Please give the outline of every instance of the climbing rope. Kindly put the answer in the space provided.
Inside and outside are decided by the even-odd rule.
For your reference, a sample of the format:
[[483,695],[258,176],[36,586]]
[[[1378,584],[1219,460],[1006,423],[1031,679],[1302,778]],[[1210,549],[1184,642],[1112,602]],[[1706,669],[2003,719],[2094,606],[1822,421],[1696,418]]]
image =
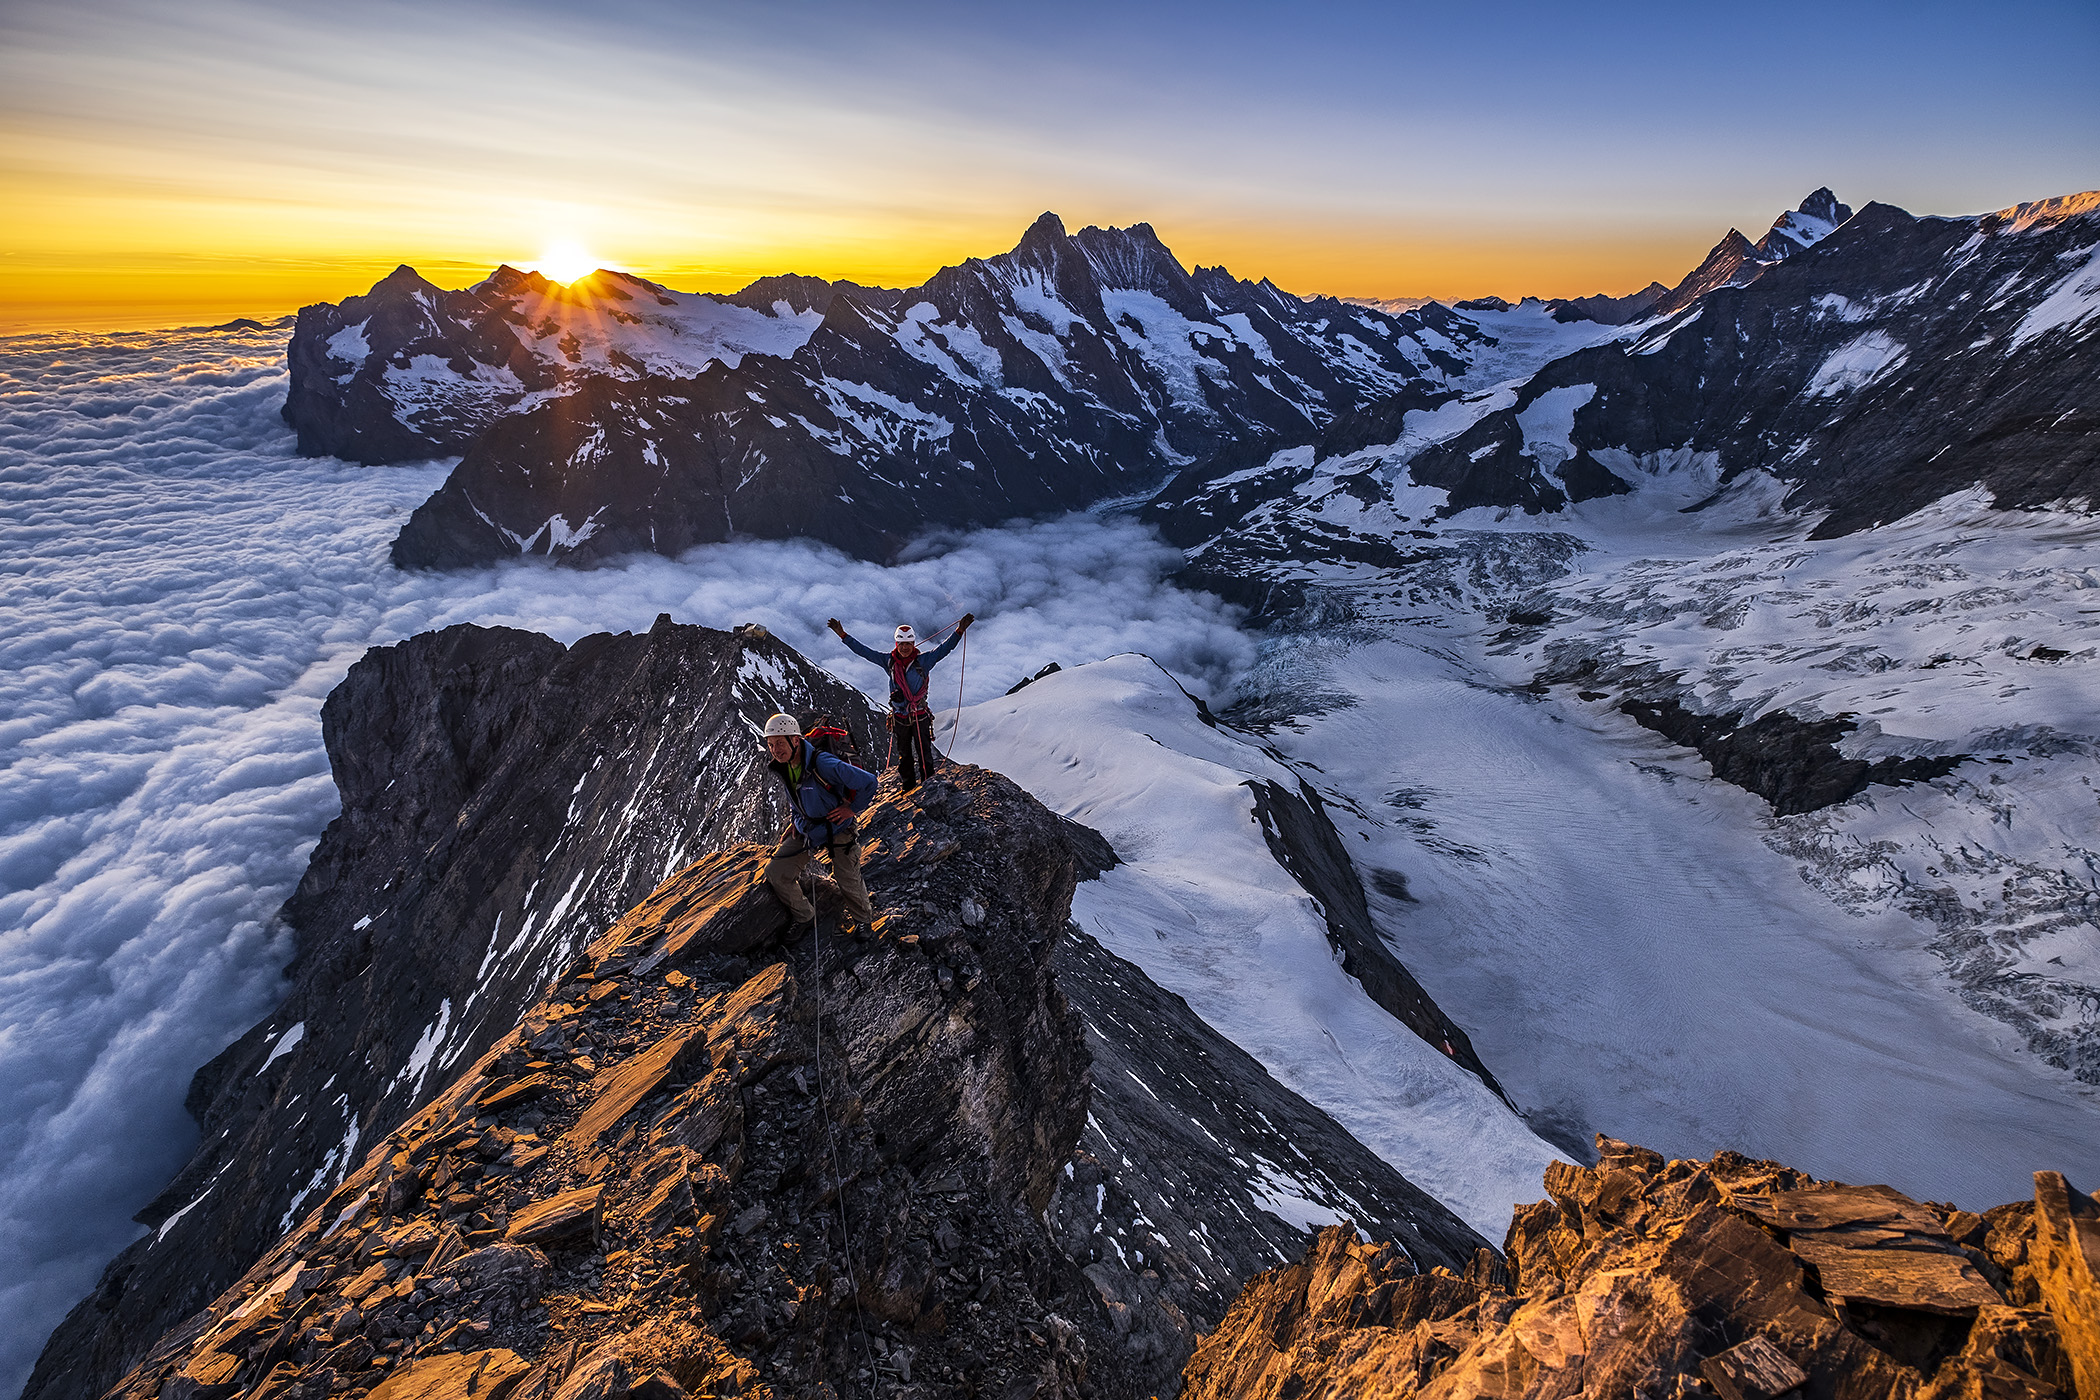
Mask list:
[[866,1330],[853,1263],[853,1247],[846,1203],[846,1182],[836,1141],[835,1128],[826,1097],[822,1064],[822,1001],[824,989],[820,936],[820,918],[816,917],[814,855],[805,870],[812,913],[812,972],[820,1008],[814,1027],[814,1057],[819,1111],[824,1120],[838,1194],[837,1198],[846,1280],[852,1292],[854,1319],[860,1338],[865,1364],[872,1378],[876,1373],[875,1357]]
[[958,681],[958,695],[947,748],[945,756],[951,760],[959,731],[960,715],[963,698],[963,688],[966,677],[968,637],[968,633],[966,629],[962,634],[959,660]]

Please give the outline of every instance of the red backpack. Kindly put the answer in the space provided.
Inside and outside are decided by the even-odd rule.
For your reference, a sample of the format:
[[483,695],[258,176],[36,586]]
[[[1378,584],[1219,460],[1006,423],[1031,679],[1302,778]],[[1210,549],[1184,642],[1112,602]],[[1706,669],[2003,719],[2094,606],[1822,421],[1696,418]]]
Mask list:
[[831,754],[850,763],[857,755],[857,748],[849,730],[820,715],[802,737],[817,751]]

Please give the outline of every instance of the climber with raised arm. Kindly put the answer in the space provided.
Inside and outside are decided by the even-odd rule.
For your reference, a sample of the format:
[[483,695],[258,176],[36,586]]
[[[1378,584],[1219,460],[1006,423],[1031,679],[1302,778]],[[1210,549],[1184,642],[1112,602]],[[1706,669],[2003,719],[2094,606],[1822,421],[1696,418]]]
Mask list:
[[935,756],[933,712],[929,703],[930,670],[955,647],[974,620],[974,614],[965,614],[957,623],[951,636],[928,653],[920,651],[915,630],[908,624],[896,627],[891,652],[880,653],[851,637],[837,618],[828,619],[827,625],[852,652],[884,668],[890,679],[890,728],[894,737],[901,790],[910,792],[932,771]]
[[861,854],[857,818],[873,800],[879,778],[818,747],[805,738],[795,717],[775,713],[764,726],[763,742],[771,760],[769,767],[787,785],[791,823],[766,867],[765,879],[792,914],[797,931],[806,931],[815,921],[815,907],[799,885],[813,855],[820,851],[827,853],[833,878],[853,915],[864,929],[873,925],[873,909],[860,872]]

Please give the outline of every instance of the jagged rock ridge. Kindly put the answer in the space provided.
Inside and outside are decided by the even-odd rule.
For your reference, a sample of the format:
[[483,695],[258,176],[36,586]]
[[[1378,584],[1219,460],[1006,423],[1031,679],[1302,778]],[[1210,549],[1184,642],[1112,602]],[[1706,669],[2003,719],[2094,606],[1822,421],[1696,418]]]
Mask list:
[[1423,389],[1341,418],[1288,451],[1223,458],[1184,470],[1149,502],[1145,514],[1190,555],[1192,580],[1279,614],[1303,605],[1302,581],[1336,569],[1412,569],[1455,557],[1452,535],[1423,528],[1460,511],[1484,505],[1542,513],[1631,490],[1642,478],[1689,472],[1721,489],[1748,472],[1764,471],[1792,485],[1789,506],[1827,513],[1815,533],[1831,537],[1900,517],[1952,492],[1980,484],[2005,508],[2100,499],[2100,276],[2090,246],[2100,222],[2100,196],[2070,196],[1971,219],[1920,218],[1873,204],[1747,283],[1711,289],[1689,307],[1611,342],[1556,358],[1516,387],[1478,391],[1461,402]]
[[1268,1400],[1308,1394],[1358,1397],[1639,1395],[1759,1400],[1840,1397],[2054,1397],[2100,1389],[2100,1209],[2053,1172],[2037,1173],[2035,1198],[1976,1214],[1912,1201],[1891,1189],[1818,1182],[1783,1166],[1724,1153],[1707,1162],[1668,1162],[1646,1150],[1600,1137],[1597,1167],[1554,1166],[1545,1182],[1552,1199],[1519,1209],[1506,1242],[1508,1268],[1405,1275],[1388,1251],[1327,1230],[1302,1261],[1256,1279],[1188,1365],[1184,1394],[1194,1400]]
[[557,968],[672,871],[706,848],[770,834],[786,813],[753,735],[774,710],[833,714],[872,749],[877,731],[865,699],[757,628],[727,633],[662,620],[647,634],[590,635],[568,648],[536,633],[461,625],[366,653],[323,706],[323,731],[344,811],[327,829],[283,915],[300,939],[289,995],[277,1010],[198,1072],[187,1102],[203,1133],[197,1153],[139,1219],[157,1228],[111,1262],[97,1291],[56,1330],[28,1395],[99,1394],[155,1337],[212,1298],[352,1170],[365,1147],[394,1129],[487,1046],[511,1030]]
[[1707,293],[1722,287],[1747,285],[1779,262],[1818,243],[1853,216],[1851,207],[1841,203],[1826,186],[1809,195],[1796,209],[1780,215],[1763,237],[1754,243],[1734,228],[1713,248],[1699,266],[1666,293],[1650,299],[1645,311],[1657,315],[1672,315],[1687,308]]
[[[511,1028],[547,1011],[546,993],[588,931],[616,920],[604,907],[710,845],[773,832],[777,796],[757,768],[756,722],[773,709],[832,713],[876,753],[866,705],[756,627],[725,633],[660,621],[650,634],[590,637],[567,649],[534,634],[462,626],[369,653],[331,698],[323,717],[345,804],[288,910],[304,942],[286,1004],[200,1074],[191,1101],[207,1130],[205,1146],[144,1217],[161,1228],[119,1259],[50,1341],[29,1395],[101,1394],[164,1333],[178,1350],[197,1337],[183,1322],[268,1250],[347,1177],[399,1148],[381,1145],[442,1093],[455,1066],[517,1060],[504,1073],[529,1085],[495,1107],[525,1115],[553,1110],[551,1041],[520,1052]],[[1082,1147],[1047,1202],[1062,1269],[1113,1344],[1113,1362],[1164,1386],[1246,1276],[1301,1247],[1308,1219],[1355,1218],[1428,1264],[1462,1261],[1482,1244],[1465,1226],[1144,978],[1075,931],[1060,938],[1071,879],[1116,862],[1100,837],[1055,818],[989,774],[961,786],[937,780],[870,817],[866,873],[877,899],[898,911],[879,952],[934,950],[923,1004],[888,1007],[911,1027],[931,1026],[977,995],[992,960],[1044,961],[1069,982],[1086,1046],[1120,1073],[1079,1095],[1087,1125]],[[683,892],[732,923],[709,935],[744,959],[786,926],[777,900],[751,885],[760,857],[748,852],[692,866],[626,920],[673,920]],[[569,1068],[589,1076],[679,1028],[680,987],[659,957],[628,1022],[625,1001],[594,1001],[586,1040],[564,1040]],[[438,1184],[466,1244],[477,1212],[507,1213],[534,1147],[500,1135],[502,1168],[458,1160]],[[330,1332],[341,1347],[355,1330],[382,1355],[408,1318],[399,1310]],[[752,968],[703,958],[680,973],[726,995]],[[588,984],[634,989],[619,955],[600,949]],[[429,1287],[415,1304],[423,1346],[446,1330],[422,1331],[451,1293]],[[1032,1112],[965,1087],[972,1114]],[[1001,900],[1020,900],[1030,917],[1011,924],[993,915]],[[999,821],[1056,834],[1022,839]]]
[[746,354],[789,355],[807,339],[837,291],[880,298],[877,290],[792,276],[761,279],[733,296],[680,293],[630,274],[603,270],[564,286],[505,265],[471,288],[446,292],[403,265],[362,296],[302,308],[288,352],[290,387],[282,417],[297,430],[301,454],[341,456],[367,465],[463,453],[490,423],[530,398],[565,394],[592,378],[630,379],[645,374],[691,374],[717,361],[734,367]]

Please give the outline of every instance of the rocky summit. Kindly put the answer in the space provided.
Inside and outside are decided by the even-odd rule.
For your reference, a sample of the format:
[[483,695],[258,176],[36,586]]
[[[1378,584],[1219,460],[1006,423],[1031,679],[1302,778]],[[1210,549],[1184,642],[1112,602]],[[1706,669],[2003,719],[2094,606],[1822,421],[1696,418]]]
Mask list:
[[[887,796],[866,817],[866,880],[885,912],[874,929],[835,937],[838,896],[819,881],[820,930],[792,940],[786,911],[760,879],[768,848],[742,845],[699,859],[660,886],[559,971],[516,1026],[382,1141],[227,1290],[164,1334],[111,1396],[284,1396],[954,1395],[1137,1396],[1157,1393],[1263,1252],[1302,1233],[1234,1229],[1247,1210],[1203,1166],[1161,1159],[1145,1175],[1077,1151],[1091,1109],[1131,1144],[1176,1145],[1186,1128],[1126,1137],[1138,1094],[1097,1088],[1082,1024],[1052,970],[1087,839],[1000,776],[954,768],[908,797]],[[1335,1156],[1379,1228],[1430,1261],[1457,1262],[1485,1251],[1464,1227],[1350,1143]],[[1254,1082],[1245,1120],[1272,1108],[1300,1154],[1347,1138],[1275,1086]],[[1155,989],[1151,1008],[1191,1061],[1210,1057],[1215,1039]],[[1166,1221],[1191,1242],[1141,1264],[1106,1243],[1133,1219],[1145,1247]],[[1099,1036],[1120,1069],[1162,1076],[1140,1041]],[[1135,986],[1091,991],[1089,1023],[1145,984],[1126,964]],[[1239,1088],[1211,1071],[1210,1094]]]
[[1708,1161],[1677,1161],[1603,1137],[1594,1168],[1557,1164],[1545,1179],[1550,1198],[1516,1212],[1502,1264],[1415,1274],[1392,1248],[1326,1229],[1300,1262],[1256,1278],[1190,1361],[1182,1394],[1192,1400],[1282,1400],[1286,1397],[1719,1397],[1724,1400],[1914,1397],[1938,1400],[2100,1394],[2100,1207],[2053,1172],[2037,1173],[2034,1198],[1976,1214],[1910,1199],[1886,1187],[1820,1182],[1778,1164],[1723,1153]]

